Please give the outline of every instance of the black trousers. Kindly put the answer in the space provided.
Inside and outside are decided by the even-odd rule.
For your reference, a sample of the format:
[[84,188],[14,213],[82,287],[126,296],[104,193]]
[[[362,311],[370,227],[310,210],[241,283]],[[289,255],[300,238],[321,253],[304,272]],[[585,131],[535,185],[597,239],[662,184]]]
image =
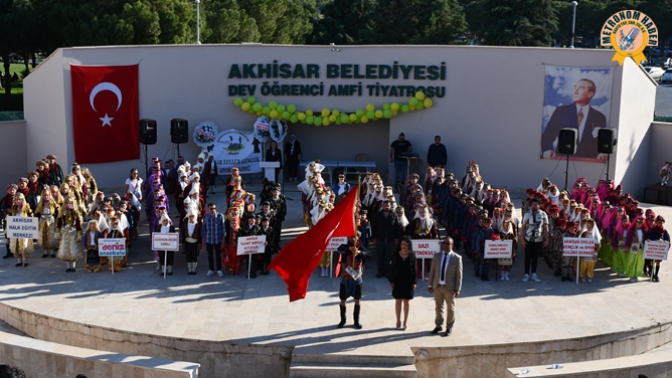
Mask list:
[[216,261],[216,270],[222,270],[221,253],[220,244],[206,244],[206,249],[208,257],[209,270],[215,271],[214,267],[215,265],[215,261],[213,261],[213,257]]
[[[174,251],[158,251],[160,262],[161,267],[163,267],[164,263],[168,266],[173,266],[174,260]],[[166,260],[167,257],[167,262]]]
[[198,256],[198,248],[197,250],[198,245],[197,243],[193,243],[185,242],[186,261],[189,263],[197,262]]
[[525,274],[529,274],[531,269],[531,273],[535,274],[537,269],[538,258],[542,251],[543,242],[532,242],[526,241],[524,264]]

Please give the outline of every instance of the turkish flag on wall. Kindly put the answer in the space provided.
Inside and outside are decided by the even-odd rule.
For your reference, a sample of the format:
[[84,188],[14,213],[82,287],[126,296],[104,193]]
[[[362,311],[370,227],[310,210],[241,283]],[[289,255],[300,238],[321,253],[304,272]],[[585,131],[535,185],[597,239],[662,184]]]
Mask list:
[[76,162],[81,164],[110,162],[139,159],[140,153],[138,128],[139,120],[138,64],[129,66],[79,66],[71,65],[72,101],[73,107],[73,131]]

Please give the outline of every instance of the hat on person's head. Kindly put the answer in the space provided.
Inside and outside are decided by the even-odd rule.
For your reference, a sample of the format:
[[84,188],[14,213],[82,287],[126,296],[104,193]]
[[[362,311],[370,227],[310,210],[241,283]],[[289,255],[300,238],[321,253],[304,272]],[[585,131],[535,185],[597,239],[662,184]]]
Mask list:
[[23,177],[19,178],[18,181],[19,183],[22,182],[28,183],[30,181],[27,178]]
[[662,221],[664,223],[665,221],[664,217],[662,215],[658,215],[655,219],[657,221]]
[[52,154],[50,154],[45,158],[50,159],[56,159],[56,155]]
[[268,201],[263,201],[261,204],[261,206],[270,206],[270,202]]
[[402,132],[398,135],[400,136],[404,136],[406,135]]
[[6,190],[9,191],[11,189],[18,189],[18,185],[17,185],[13,183],[6,185]]
[[173,222],[168,214],[169,213],[163,213],[160,219],[160,223],[164,223],[162,222],[166,220],[169,221],[171,223]]
[[264,216],[261,216],[261,217],[260,221],[263,222],[268,222],[270,221],[268,217]]

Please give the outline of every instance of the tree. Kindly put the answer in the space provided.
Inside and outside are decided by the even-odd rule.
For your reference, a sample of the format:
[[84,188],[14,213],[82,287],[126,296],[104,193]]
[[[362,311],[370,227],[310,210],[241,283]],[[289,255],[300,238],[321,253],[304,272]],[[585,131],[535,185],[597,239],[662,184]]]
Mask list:
[[388,1],[378,1],[375,13],[375,43],[386,44],[449,44],[454,42],[458,34],[466,30],[467,25],[462,7],[456,0],[418,0],[414,1],[400,0],[390,0]]
[[327,44],[334,43],[338,45],[361,44],[371,43],[373,41],[374,21],[373,16],[376,8],[376,4],[375,0],[334,0],[323,8],[321,16],[313,21],[313,31],[308,39],[308,43],[313,44]]
[[558,29],[558,24],[556,12],[552,5],[551,0],[482,0],[482,7],[485,11],[483,15],[484,21],[481,32],[483,43],[489,45],[514,46],[550,46],[553,40],[552,36]]

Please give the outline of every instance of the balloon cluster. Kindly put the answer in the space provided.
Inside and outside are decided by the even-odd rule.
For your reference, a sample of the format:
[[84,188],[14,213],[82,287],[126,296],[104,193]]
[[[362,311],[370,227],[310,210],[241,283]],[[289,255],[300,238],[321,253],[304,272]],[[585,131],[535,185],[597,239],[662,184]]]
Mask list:
[[383,104],[382,109],[378,109],[372,104],[367,104],[364,109],[358,109],[354,112],[349,113],[335,109],[324,108],[320,111],[314,111],[310,109],[303,111],[298,111],[295,105],[291,104],[287,105],[279,104],[275,101],[271,101],[265,106],[258,102],[251,96],[244,100],[241,98],[236,98],[233,103],[242,109],[242,110],[258,116],[267,116],[272,119],[279,120],[283,120],[294,123],[311,124],[318,126],[328,126],[331,124],[339,124],[366,123],[380,119],[389,119],[398,115],[399,112],[405,113],[432,107],[433,103],[432,99],[426,97],[424,93],[419,91],[415,93],[415,96],[409,99],[407,103],[400,103],[396,102]]

